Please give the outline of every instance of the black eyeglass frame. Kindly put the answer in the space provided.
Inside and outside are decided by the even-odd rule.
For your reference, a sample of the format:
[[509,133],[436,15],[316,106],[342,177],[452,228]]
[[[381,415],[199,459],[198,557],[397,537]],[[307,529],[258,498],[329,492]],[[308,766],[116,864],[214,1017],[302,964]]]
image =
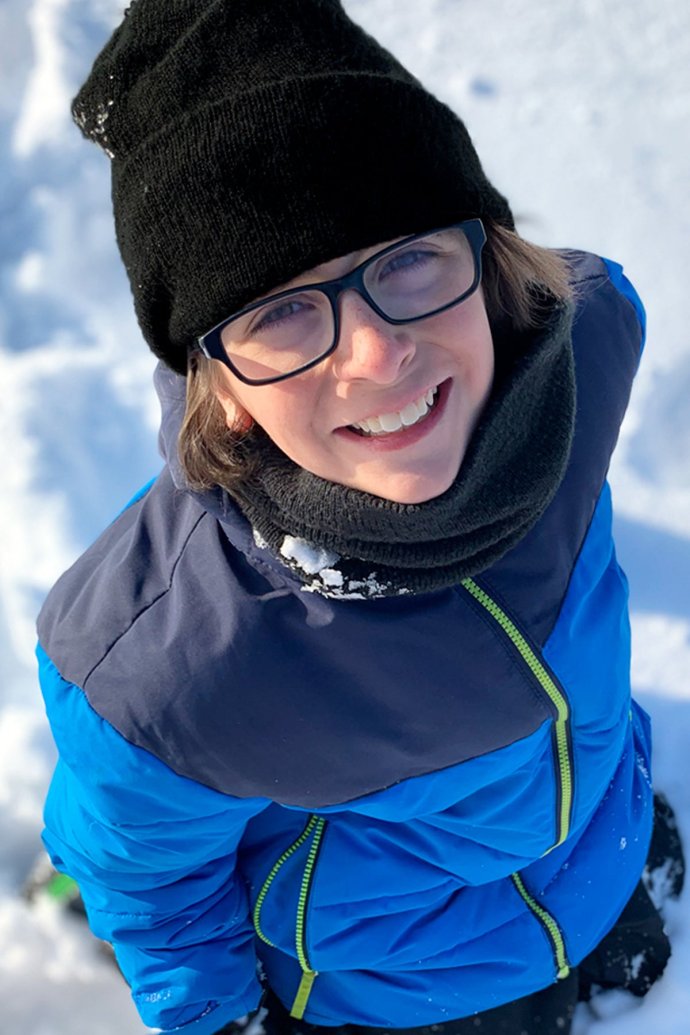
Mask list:
[[[276,383],[291,378],[316,366],[334,352],[338,344],[340,333],[338,302],[340,295],[347,290],[354,290],[381,319],[394,326],[412,323],[437,315],[463,302],[477,290],[482,280],[482,250],[487,238],[485,228],[480,218],[474,218],[412,235],[373,254],[342,277],[290,288],[252,303],[233,313],[197,339],[198,348],[208,359],[216,359],[225,364],[240,381],[253,387]],[[333,340],[326,350],[317,357],[292,371],[260,379],[251,378],[241,373],[229,357],[223,345],[221,335],[226,326],[238,318],[266,305],[308,290],[319,291],[327,297],[333,313]],[[474,278],[471,286],[458,297],[438,308],[420,315],[401,319],[390,317],[382,310],[371,296],[364,282],[364,275],[368,267],[389,253],[408,245],[416,240],[425,238],[448,229],[461,229],[471,246],[474,262]]]

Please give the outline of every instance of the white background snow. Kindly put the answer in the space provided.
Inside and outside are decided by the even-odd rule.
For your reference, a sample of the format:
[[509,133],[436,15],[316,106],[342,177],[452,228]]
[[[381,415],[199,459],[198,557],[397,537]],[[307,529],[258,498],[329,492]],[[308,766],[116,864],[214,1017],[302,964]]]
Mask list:
[[[78,922],[66,922],[47,902],[30,911],[16,894],[37,850],[42,800],[53,764],[53,750],[36,687],[32,657],[34,617],[46,589],[137,488],[159,469],[155,440],[157,412],[150,385],[152,362],[140,338],[112,235],[108,161],[70,125],[69,103],[98,49],[121,17],[121,3],[114,0],[0,0],[0,639],[0,1032],[4,1035],[129,1035],[143,1031],[122,983]],[[374,32],[427,84],[464,116],[490,176],[510,199],[524,235],[542,243],[586,248],[623,262],[649,309],[648,345],[612,471],[620,556],[630,576],[633,608],[635,689],[656,722],[655,782],[670,795],[690,842],[690,335],[688,320],[690,249],[690,5],[682,0],[345,0],[349,12]],[[612,995],[597,1018],[580,1009],[576,1035],[687,1035],[690,1012],[690,894],[668,915],[675,953],[666,975],[641,1006]]]

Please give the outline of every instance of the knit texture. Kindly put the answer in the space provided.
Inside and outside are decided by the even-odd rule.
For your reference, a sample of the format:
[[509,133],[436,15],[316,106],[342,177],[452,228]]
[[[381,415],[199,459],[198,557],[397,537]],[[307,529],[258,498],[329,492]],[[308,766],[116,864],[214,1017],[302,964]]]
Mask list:
[[139,324],[153,352],[176,371],[186,373],[188,355],[198,336],[248,302],[323,261],[396,237],[483,215],[512,228],[509,205],[487,180],[464,124],[345,14],[338,0],[137,0],[96,60],[91,73],[72,105],[75,121],[112,159],[112,192],[118,244],[131,283]]

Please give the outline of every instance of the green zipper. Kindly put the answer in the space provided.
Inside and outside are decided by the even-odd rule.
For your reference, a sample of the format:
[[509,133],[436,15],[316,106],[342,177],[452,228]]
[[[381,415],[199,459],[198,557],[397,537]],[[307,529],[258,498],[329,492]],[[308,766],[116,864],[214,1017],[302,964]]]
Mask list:
[[566,698],[544,665],[521,632],[499,605],[470,577],[462,581],[463,586],[497,623],[516,649],[549,698],[556,711],[555,730],[555,750],[558,772],[557,839],[549,851],[563,843],[569,834],[573,797],[573,767],[569,734],[570,709]]
[[556,965],[557,977],[560,980],[568,976],[570,969],[563,936],[558,924],[552,915],[540,905],[528,891],[519,873],[514,873],[511,878],[520,895],[540,922],[550,940]]
[[283,852],[271,869],[261,889],[256,901],[253,912],[253,920],[256,931],[260,939],[273,948],[277,947],[263,932],[260,925],[260,916],[263,903],[270,888],[279,871],[287,860],[305,843],[316,825],[317,819],[313,814],[309,819],[304,829],[297,839]]
[[312,837],[311,843],[301,882],[297,908],[295,927],[295,941],[298,960],[303,973],[290,1013],[295,1019],[302,1019],[317,972],[312,968],[308,955],[306,941],[306,912],[317,858],[326,824],[325,819],[312,815],[298,838],[285,850],[271,869],[258,895],[253,913],[254,926],[259,937],[268,945],[275,948],[275,944],[261,931],[260,918],[261,910],[267,894],[280,869],[293,854]]
[[309,894],[311,888],[314,870],[326,821],[320,818],[315,822],[314,835],[302,879],[299,897],[296,924],[296,946],[298,957],[303,973],[290,1013],[295,1019],[302,1019],[312,988],[313,984],[318,972],[312,969],[308,956],[306,942],[306,925],[305,920]]

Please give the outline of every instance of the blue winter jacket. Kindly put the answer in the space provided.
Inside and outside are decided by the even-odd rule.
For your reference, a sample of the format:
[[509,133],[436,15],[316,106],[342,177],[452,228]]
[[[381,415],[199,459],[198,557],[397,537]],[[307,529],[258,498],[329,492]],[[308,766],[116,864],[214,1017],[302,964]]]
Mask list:
[[641,350],[643,312],[619,266],[572,252],[579,301],[573,332],[577,377],[577,424],[568,470],[553,502],[525,538],[489,570],[448,590],[380,599],[333,599],[306,591],[292,571],[255,540],[245,520],[222,492],[198,496],[181,488],[173,447],[183,404],[183,379],[158,372],[169,463],[152,486],[125,510],[53,588],[39,619],[41,682],[60,757],[47,802],[45,842],[55,864],[79,881],[94,933],[112,943],[144,1022],[166,1030],[207,1035],[258,1005],[257,956],[272,987],[294,1015],[322,1025],[418,1026],[469,1015],[533,992],[566,975],[609,931],[641,876],[652,821],[648,717],[630,701],[627,586],[614,554],[606,473]]

